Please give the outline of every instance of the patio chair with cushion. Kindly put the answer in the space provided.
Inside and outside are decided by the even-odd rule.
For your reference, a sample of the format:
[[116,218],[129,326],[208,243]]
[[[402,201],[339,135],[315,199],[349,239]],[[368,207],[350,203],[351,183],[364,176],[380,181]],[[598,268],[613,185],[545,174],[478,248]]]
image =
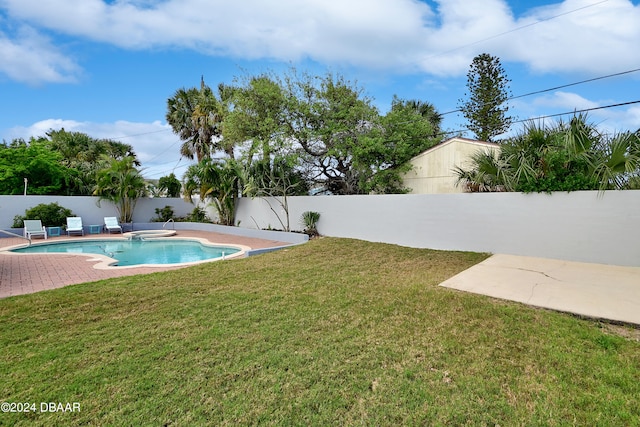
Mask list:
[[120,226],[116,217],[104,217],[105,228],[106,228],[109,233],[116,232],[123,233],[122,227]]
[[24,220],[24,237],[30,239],[34,236],[41,236],[47,239],[47,235],[46,228],[42,224],[41,220]]
[[67,225],[66,229],[69,236],[73,233],[74,234],[78,234],[84,235],[84,231],[81,217],[67,217]]

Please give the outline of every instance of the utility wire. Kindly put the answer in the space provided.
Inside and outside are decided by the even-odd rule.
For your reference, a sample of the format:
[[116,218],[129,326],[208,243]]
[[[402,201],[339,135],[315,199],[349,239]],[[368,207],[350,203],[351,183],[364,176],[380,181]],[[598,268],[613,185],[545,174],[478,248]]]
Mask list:
[[[567,115],[574,115],[580,113],[603,109],[605,109],[635,104],[640,104],[640,99],[635,101],[631,101],[603,106],[589,108],[560,113],[552,114],[530,118],[521,120],[513,121],[512,124],[529,122]],[[466,128],[462,128],[460,129],[440,132],[438,135],[440,136],[453,135],[458,135],[462,134],[471,130],[472,129]]]
[[521,95],[515,96],[508,99],[509,100],[520,98],[533,95],[547,92],[568,87],[591,82],[607,78],[614,77],[640,71],[640,67],[635,69],[626,71],[598,77],[593,78],[573,83],[563,85],[547,89],[532,92]]
[[155,156],[148,160],[146,161],[150,162],[165,154],[168,151],[174,147],[180,141],[176,141],[169,146],[163,151],[159,153]]
[[[608,78],[615,77],[636,72],[640,71],[640,67],[635,69],[629,70],[593,78],[571,83],[550,88],[527,93],[520,95],[510,97],[505,100],[505,102],[511,100],[525,97],[529,96],[548,92],[564,88],[578,85]],[[462,111],[458,109],[439,114],[442,115],[446,115]]]
[[599,2],[594,3],[575,9],[556,15],[546,18],[544,18],[532,23],[518,27],[512,29],[480,40],[445,51],[444,51],[425,57],[425,59],[429,59],[443,55],[453,52],[490,40],[530,27],[537,25],[541,23],[549,21],[554,19],[560,17],[585,9],[605,3],[610,0],[603,0]]
[[604,106],[595,107],[578,110],[576,110],[569,112],[553,114],[526,119],[512,122],[513,123],[521,123],[525,122],[538,120],[566,115],[586,112],[603,109],[612,108],[616,107],[629,105],[636,104],[640,103],[640,99],[635,101],[632,101],[620,103],[612,104]]
[[[509,97],[505,102],[510,100],[547,92],[567,87],[604,79],[632,73],[640,71],[640,68],[634,69],[593,78],[576,82],[536,91],[520,95]],[[444,113],[438,113],[439,116],[443,116],[449,114],[462,111],[458,109],[458,110],[449,111]],[[405,124],[415,122],[422,119],[417,119],[413,120],[400,123],[401,124]],[[444,135],[455,133],[459,132],[457,131],[450,131],[443,134]],[[462,129],[460,131],[467,131],[471,129]],[[562,113],[561,115],[572,114],[570,113]],[[595,108],[608,108],[608,106]],[[542,116],[539,118],[545,118],[548,116]],[[513,123],[518,123],[522,121],[517,121]]]
[[118,137],[108,138],[104,138],[107,139],[116,140],[121,139],[134,137],[148,135],[152,134],[168,132],[173,131],[170,129],[162,129],[164,130],[160,130],[147,132],[137,134],[127,135]]

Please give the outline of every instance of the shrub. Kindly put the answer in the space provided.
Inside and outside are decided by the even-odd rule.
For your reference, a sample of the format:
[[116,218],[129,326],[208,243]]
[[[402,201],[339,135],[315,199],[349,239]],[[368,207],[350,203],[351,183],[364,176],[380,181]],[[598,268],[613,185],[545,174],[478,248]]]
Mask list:
[[175,216],[175,213],[171,206],[166,206],[163,208],[156,208],[155,212],[157,216],[151,219],[152,222],[164,222],[168,221],[172,219],[177,222],[197,222],[204,223],[211,222],[207,215],[205,210],[199,207],[195,207],[187,216],[183,217]]
[[16,215],[14,218],[13,228],[20,228],[24,227],[23,220],[41,220],[44,226],[63,226],[66,222],[66,218],[74,215],[71,210],[63,207],[54,202],[49,204],[40,204],[26,210],[24,216]]
[[318,236],[317,225],[320,218],[320,213],[311,211],[305,211],[301,217],[301,221],[305,227],[305,232],[311,237]]
[[163,208],[156,208],[155,211],[157,217],[151,219],[152,222],[165,222],[171,220],[169,219],[174,219],[174,215],[175,215],[174,211],[171,206],[166,206]]
[[186,217],[187,221],[194,222],[210,222],[210,220],[207,215],[205,210],[203,208],[199,207],[195,207],[191,213]]

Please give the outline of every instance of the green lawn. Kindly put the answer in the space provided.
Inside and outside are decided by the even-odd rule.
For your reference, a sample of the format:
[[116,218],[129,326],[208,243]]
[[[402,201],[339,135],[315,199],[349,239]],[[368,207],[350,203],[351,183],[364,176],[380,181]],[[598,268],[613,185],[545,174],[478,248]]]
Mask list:
[[162,426],[263,424],[268,425],[638,425],[640,418],[640,342],[609,333],[603,325],[571,316],[438,287],[439,282],[486,258],[485,254],[423,250],[343,239],[322,238],[294,248],[245,259],[209,264],[158,274],[120,278],[0,300],[0,402],[39,402],[79,402],[82,410],[74,413],[0,413],[0,425],[153,425]]

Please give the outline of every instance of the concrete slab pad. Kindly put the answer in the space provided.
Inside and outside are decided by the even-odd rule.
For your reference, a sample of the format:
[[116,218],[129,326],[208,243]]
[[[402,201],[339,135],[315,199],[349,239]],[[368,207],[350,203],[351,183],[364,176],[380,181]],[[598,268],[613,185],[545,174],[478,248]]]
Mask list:
[[446,287],[526,304],[590,317],[640,325],[640,267],[630,267],[583,263],[549,259],[497,254],[447,280],[439,285]]

